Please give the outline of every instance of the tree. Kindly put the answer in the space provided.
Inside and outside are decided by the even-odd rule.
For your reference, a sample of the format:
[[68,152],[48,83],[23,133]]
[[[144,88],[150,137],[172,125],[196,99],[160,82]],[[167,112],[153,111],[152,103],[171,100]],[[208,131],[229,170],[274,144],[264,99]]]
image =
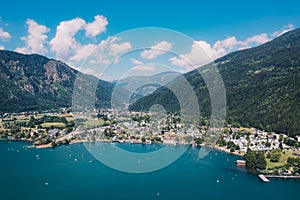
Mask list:
[[281,151],[279,150],[275,150],[271,152],[270,155],[270,161],[273,162],[279,162],[280,160],[281,155]]
[[224,134],[229,135],[230,134],[230,130],[227,128],[224,129]]
[[266,169],[267,165],[267,164],[264,153],[262,151],[258,151],[257,153],[256,151],[256,168],[262,169],[260,170]]
[[57,146],[57,145],[53,140],[51,143],[51,147],[53,148]]
[[249,148],[248,147],[246,154],[245,153],[246,166],[250,168],[255,168],[256,162],[255,154],[254,151],[253,151]]
[[252,151],[249,147],[247,150],[247,153],[245,154],[246,166],[250,168],[266,169],[267,164],[264,153],[261,151]]
[[281,143],[280,142],[279,147],[281,150],[282,152],[283,148],[283,144]]
[[197,145],[199,145],[203,143],[204,139],[200,138],[194,138],[194,142],[195,141]]
[[230,141],[227,143],[227,149],[234,148],[235,148],[235,146],[234,142]]
[[279,141],[281,144],[284,140],[284,139],[283,135],[280,135],[279,137]]
[[272,153],[270,156],[270,161],[273,162],[279,162],[280,160],[281,155],[277,153]]
[[270,146],[271,148],[271,143],[267,141],[265,145],[265,146],[269,148]]
[[222,138],[220,138],[217,143],[217,145],[218,143],[220,147],[226,146],[227,144],[227,142]]

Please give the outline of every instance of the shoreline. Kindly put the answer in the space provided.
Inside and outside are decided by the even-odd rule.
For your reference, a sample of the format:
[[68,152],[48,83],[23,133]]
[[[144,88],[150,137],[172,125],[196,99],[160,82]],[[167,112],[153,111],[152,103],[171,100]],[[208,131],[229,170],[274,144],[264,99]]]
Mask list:
[[[204,144],[201,144],[196,146],[197,147],[208,147],[212,149],[217,150],[224,153],[241,157],[244,157],[245,154],[237,152],[229,152],[231,151],[227,149],[222,147],[210,145]],[[124,142],[117,142],[121,144],[123,143],[132,144],[139,144],[150,145],[155,144],[168,145],[172,146],[181,145],[187,145],[194,146],[191,144],[183,143],[179,143],[175,145],[174,144],[166,143],[150,143],[152,144],[147,143],[137,142],[138,143]],[[75,144],[81,143],[94,142],[115,143],[114,142],[107,140],[90,141],[84,140],[74,140],[69,143],[70,145]],[[45,148],[52,148],[51,144],[45,144],[47,145],[43,145],[33,146],[38,149]]]
[[[217,150],[224,153],[241,157],[244,157],[245,154],[237,152],[230,152],[230,150],[226,149],[227,148],[212,145],[204,144],[199,144],[201,145],[196,145],[195,147],[208,147],[212,149]],[[49,144],[37,145],[32,144],[31,141],[27,140],[13,140],[1,139],[1,141],[17,141],[26,142],[31,144],[31,145],[27,147],[32,148],[41,149],[48,148],[52,148],[59,147],[57,146],[53,147],[50,142]],[[134,143],[127,141],[129,142],[119,142],[117,143],[138,144],[143,144],[148,145],[157,144],[174,146],[179,145],[189,145],[194,147],[194,146],[193,144],[182,143],[174,144],[176,145],[169,143],[154,143],[148,144],[150,143],[134,142]],[[107,140],[88,141],[86,140],[74,140],[69,142],[70,145],[74,144],[92,142],[99,142],[110,143],[114,143],[114,142]],[[65,144],[61,145],[58,145],[60,146],[67,145]]]
[[203,144],[205,145],[201,145],[199,146],[209,147],[216,150],[229,154],[237,156],[244,157],[245,155],[244,153],[234,152],[229,152],[231,151],[226,148],[217,146],[207,145]]

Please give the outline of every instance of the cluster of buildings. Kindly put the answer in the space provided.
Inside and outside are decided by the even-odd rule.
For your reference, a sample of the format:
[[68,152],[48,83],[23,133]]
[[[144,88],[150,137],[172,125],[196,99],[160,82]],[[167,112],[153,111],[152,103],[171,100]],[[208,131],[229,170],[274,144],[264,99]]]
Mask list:
[[[230,128],[230,134],[223,134],[223,139],[227,142],[231,141],[232,142],[237,146],[239,146],[239,151],[243,153],[246,153],[247,149],[249,148],[254,151],[271,151],[277,149],[288,149],[293,148],[284,143],[288,140],[294,140],[295,142],[295,139],[284,134],[281,134],[271,133],[251,128],[251,131],[249,132],[244,131],[237,128]],[[297,137],[298,141],[300,141],[300,137]]]
[[199,135],[199,128],[191,125],[185,126],[176,120],[176,116],[159,114],[152,114],[140,112],[117,112],[117,113],[110,109],[104,109],[99,111],[99,116],[111,122],[108,125],[91,128],[86,128],[85,126],[77,127],[77,129],[69,134],[57,139],[58,140],[62,140],[67,139],[71,140],[75,138],[84,141],[103,141],[137,143],[151,143],[178,144],[190,144],[193,140],[195,134]]
[[[70,140],[71,141],[99,141],[137,143],[160,143],[176,145],[177,144],[195,144],[195,139],[203,139],[208,136],[205,127],[200,127],[190,124],[183,124],[176,120],[177,116],[163,114],[151,113],[120,111],[116,112],[111,109],[103,109],[98,112],[101,117],[110,122],[107,125],[90,128],[84,127],[86,126],[77,127],[75,131],[65,135],[59,134],[61,136],[56,138],[56,141]],[[225,133],[224,128],[219,129],[211,128],[209,137],[221,138],[228,143],[230,141],[240,148],[238,151],[242,154],[246,153],[247,149],[269,151],[280,148],[283,149],[287,149],[292,148],[283,141],[296,139],[291,138],[284,134],[271,133],[259,130],[253,128],[248,131],[242,130],[238,128],[229,127],[231,133]],[[53,136],[57,135],[57,130],[49,130],[49,136]],[[218,131],[220,134],[213,135],[213,133],[217,133]],[[300,137],[297,137],[298,141],[300,141]]]

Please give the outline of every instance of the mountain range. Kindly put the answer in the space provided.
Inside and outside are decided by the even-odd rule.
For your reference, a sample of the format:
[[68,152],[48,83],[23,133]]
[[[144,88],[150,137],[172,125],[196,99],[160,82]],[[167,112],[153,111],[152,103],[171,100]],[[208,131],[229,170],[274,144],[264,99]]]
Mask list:
[[[296,29],[260,46],[231,53],[214,61],[214,65],[218,67],[225,86],[227,99],[227,114],[226,119],[227,123],[249,127],[254,127],[269,131],[274,131],[280,133],[285,133],[291,136],[300,135],[300,130],[299,126],[300,122],[300,29]],[[166,85],[166,87],[162,87],[151,94],[138,100],[130,106],[130,110],[148,110],[153,104],[162,104],[168,112],[178,112],[180,108],[177,98],[168,88],[177,88],[179,77]],[[198,70],[203,72],[209,69],[210,65],[207,65],[183,75],[192,87],[196,94],[203,119],[210,117],[211,104],[207,87],[204,80],[199,73]]]
[[110,102],[111,94],[114,87],[112,83],[100,80],[93,76],[83,74],[65,64],[65,63],[34,54],[30,55],[26,55],[10,51],[0,50],[0,94],[0,113],[9,112],[36,111],[42,111],[60,108],[61,107],[70,107],[72,103],[72,93],[75,80],[80,80],[82,84],[88,87],[90,85],[97,85],[96,95],[96,105],[99,107],[110,107]]

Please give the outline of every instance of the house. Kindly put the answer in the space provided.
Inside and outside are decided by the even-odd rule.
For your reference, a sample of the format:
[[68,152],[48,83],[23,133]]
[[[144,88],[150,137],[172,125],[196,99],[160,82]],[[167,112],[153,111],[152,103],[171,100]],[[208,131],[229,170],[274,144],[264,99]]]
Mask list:
[[57,137],[59,133],[59,129],[52,129],[48,131],[48,135],[50,139],[51,138],[52,139]]
[[112,140],[112,142],[118,142],[118,137],[116,136],[114,136]]
[[30,132],[30,136],[32,137],[35,136],[33,137],[38,137],[39,136],[38,131],[39,130],[34,129],[36,130],[34,130]]

